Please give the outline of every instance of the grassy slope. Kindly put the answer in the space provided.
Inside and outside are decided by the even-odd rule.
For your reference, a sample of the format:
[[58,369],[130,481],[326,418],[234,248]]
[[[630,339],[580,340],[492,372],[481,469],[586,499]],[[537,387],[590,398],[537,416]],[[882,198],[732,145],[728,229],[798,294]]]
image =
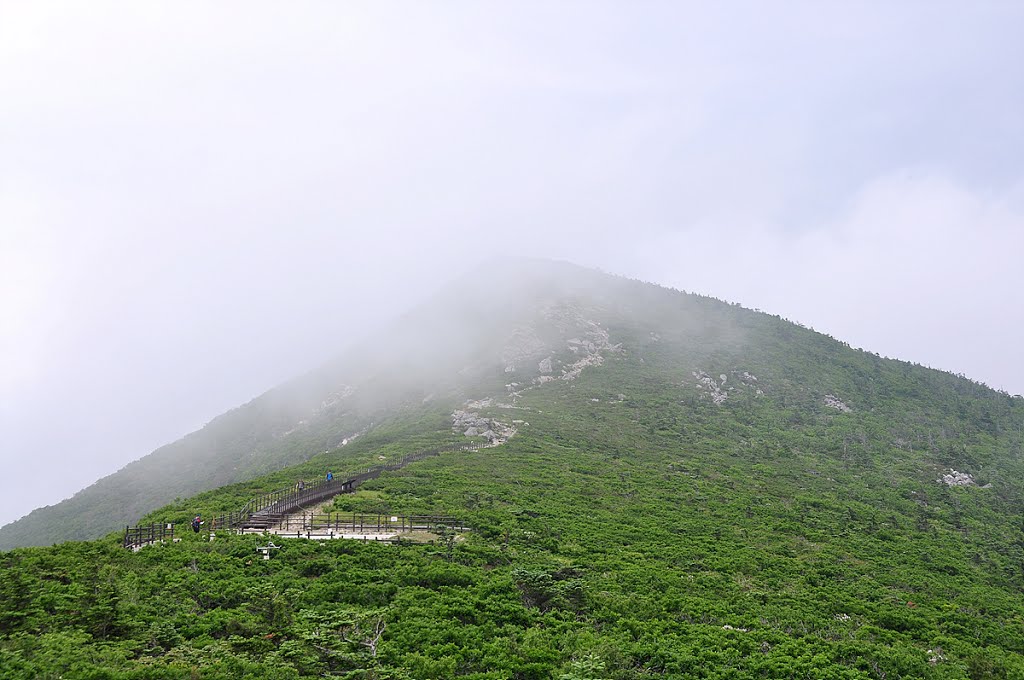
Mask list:
[[464,399],[466,390],[475,390],[499,356],[502,341],[528,316],[540,296],[561,280],[577,287],[588,280],[614,286],[615,279],[572,266],[541,261],[511,260],[491,264],[447,286],[418,308],[354,346],[334,360],[273,389],[255,399],[214,419],[207,426],[130,464],[55,505],[37,509],[25,517],[0,528],[0,549],[100,537],[175,499],[247,480],[305,461],[318,452],[336,449],[342,440],[390,419],[417,419],[423,399],[431,395],[436,403],[450,407]]
[[[1022,403],[960,378],[855,351],[805,329],[713,301],[627,286],[621,298],[609,295],[592,308],[625,349],[571,383],[557,381],[525,393],[514,416],[529,421],[506,446],[425,460],[371,482],[359,494],[338,499],[338,509],[403,513],[440,512],[460,515],[478,530],[456,545],[386,546],[287,540],[269,563],[254,559],[255,537],[221,537],[128,553],[107,540],[0,554],[0,668],[3,676],[128,677],[293,677],[328,673],[353,677],[476,678],[808,677],[941,678],[1024,677],[1024,515],[1021,497]],[[215,491],[150,516],[184,521],[190,512],[235,508],[248,494],[384,455],[396,455],[450,439],[444,408],[427,404],[414,421],[396,420],[339,454],[327,454],[271,477]],[[691,371],[754,373],[763,395],[739,387],[723,405],[713,405],[694,383]],[[934,481],[947,466],[974,473],[992,488],[948,488]],[[844,414],[823,404],[824,394],[837,394],[854,409]],[[378,621],[387,623],[374,658],[367,644]]]

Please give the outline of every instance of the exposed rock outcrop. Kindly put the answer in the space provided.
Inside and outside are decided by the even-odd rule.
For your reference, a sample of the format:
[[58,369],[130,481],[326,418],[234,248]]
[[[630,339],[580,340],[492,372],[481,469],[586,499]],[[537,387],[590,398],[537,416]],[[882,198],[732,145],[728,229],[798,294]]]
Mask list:
[[698,387],[706,391],[713,403],[720,405],[726,401],[728,397],[728,392],[725,387],[725,375],[719,376],[723,379],[721,384],[704,371],[695,371],[691,373],[697,381]]
[[596,322],[580,317],[579,322],[583,329],[583,337],[574,337],[567,340],[567,349],[580,358],[562,368],[560,379],[567,381],[575,380],[587,367],[603,365],[605,359],[602,352],[611,353],[617,353],[622,351],[621,344],[611,344],[609,333]]
[[729,374],[719,374],[717,379],[704,371],[694,371],[690,374],[695,378],[697,388],[701,391],[717,405],[724,403],[730,395],[740,389],[752,389],[756,396],[763,396],[763,391],[757,386],[758,378],[746,371],[732,371],[733,383],[729,384]]
[[515,330],[503,349],[502,358],[505,373],[511,373],[516,372],[517,368],[538,355],[548,350],[548,345],[541,339],[533,328],[521,328]]
[[824,397],[824,402],[825,406],[838,410],[844,413],[848,413],[852,411],[850,407],[837,397],[830,394]]
[[954,469],[949,469],[948,473],[942,475],[937,481],[951,487],[978,486],[972,474],[957,471]]
[[329,394],[321,403],[318,409],[314,413],[318,413],[322,411],[338,404],[345,399],[351,396],[355,393],[355,388],[349,385],[345,385]]
[[[481,437],[487,440],[487,446],[496,446],[503,443],[515,434],[517,430],[514,425],[508,425],[495,419],[486,417],[468,410],[457,410],[452,413],[452,431],[461,432],[466,437]],[[470,402],[476,404],[481,402]]]

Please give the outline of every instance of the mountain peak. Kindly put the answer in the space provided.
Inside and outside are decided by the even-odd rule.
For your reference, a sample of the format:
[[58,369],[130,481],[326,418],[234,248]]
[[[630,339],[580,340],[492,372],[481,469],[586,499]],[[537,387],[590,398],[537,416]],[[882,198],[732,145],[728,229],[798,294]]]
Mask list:
[[[163,503],[226,484],[240,482],[326,453],[345,457],[349,442],[393,428],[412,441],[450,443],[456,433],[475,430],[493,441],[516,429],[513,419],[465,407],[467,403],[499,402],[514,410],[523,398],[540,398],[563,387],[575,388],[581,376],[609,384],[593,403],[611,403],[652,388],[667,389],[674,403],[696,408],[774,410],[797,423],[883,411],[904,423],[911,412],[924,418],[936,408],[955,408],[958,399],[967,394],[987,413],[1005,413],[1015,407],[997,394],[960,378],[853,350],[840,342],[774,317],[711,299],[611,275],[567,263],[534,258],[502,257],[491,260],[447,285],[420,306],[334,360],[212,420],[206,427],[158,450],[57,505],[39,510],[0,530],[0,547],[95,537],[129,523]],[[490,427],[456,422],[458,411],[473,412]],[[899,425],[899,441],[917,442],[920,436],[912,425]]]

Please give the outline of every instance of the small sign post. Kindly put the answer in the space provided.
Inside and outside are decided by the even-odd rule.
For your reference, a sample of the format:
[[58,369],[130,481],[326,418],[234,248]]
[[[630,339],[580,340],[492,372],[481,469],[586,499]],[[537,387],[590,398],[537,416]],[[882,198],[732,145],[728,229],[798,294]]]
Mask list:
[[270,550],[275,549],[281,548],[271,542],[266,546],[257,546],[256,549],[257,551],[262,553],[263,557],[263,560],[270,560]]

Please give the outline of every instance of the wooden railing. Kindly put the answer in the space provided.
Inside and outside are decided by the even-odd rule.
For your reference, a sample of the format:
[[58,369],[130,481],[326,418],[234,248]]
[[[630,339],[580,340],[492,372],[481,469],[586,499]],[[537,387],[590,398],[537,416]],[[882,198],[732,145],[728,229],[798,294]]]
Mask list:
[[364,534],[375,533],[380,534],[401,533],[411,531],[437,531],[443,528],[459,531],[468,530],[462,521],[450,516],[422,515],[414,516],[399,516],[379,514],[333,513],[316,514],[312,513],[305,513],[291,519],[278,530],[285,535],[294,533],[298,536],[314,534],[320,535],[333,534]]
[[277,515],[289,513],[352,491],[361,482],[379,477],[382,473],[403,468],[411,463],[448,452],[468,450],[465,444],[453,444],[448,447],[441,447],[403,456],[396,461],[382,465],[374,465],[352,476],[347,475],[339,479],[323,480],[307,484],[302,488],[290,487],[255,498],[234,518],[238,523],[230,526],[235,529],[260,515]]
[[155,523],[148,525],[134,527],[126,526],[125,535],[123,541],[123,547],[134,550],[143,546],[167,540],[173,541],[174,537],[174,524]]
[[[478,446],[463,444],[453,444],[425,450],[406,455],[394,462],[369,467],[353,475],[349,473],[339,478],[308,483],[299,488],[295,486],[266,493],[251,499],[238,512],[231,512],[212,518],[208,525],[210,530],[242,528],[249,521],[262,516],[283,515],[343,493],[353,491],[357,485],[367,480],[376,478],[385,472],[397,470],[412,462],[447,452],[477,450]],[[173,539],[173,524],[167,525],[155,523],[147,526],[126,527],[124,546],[131,549],[168,538]]]
[[353,476],[348,475],[328,481],[324,480],[305,485],[301,489],[293,487],[268,493],[253,499],[239,512],[216,518],[210,528],[239,528],[251,519],[257,518],[261,515],[277,515],[289,513],[353,490],[360,483],[378,477],[384,472],[398,470],[410,463],[447,452],[472,449],[469,445],[456,444],[426,450],[406,455],[394,462],[369,467]]

